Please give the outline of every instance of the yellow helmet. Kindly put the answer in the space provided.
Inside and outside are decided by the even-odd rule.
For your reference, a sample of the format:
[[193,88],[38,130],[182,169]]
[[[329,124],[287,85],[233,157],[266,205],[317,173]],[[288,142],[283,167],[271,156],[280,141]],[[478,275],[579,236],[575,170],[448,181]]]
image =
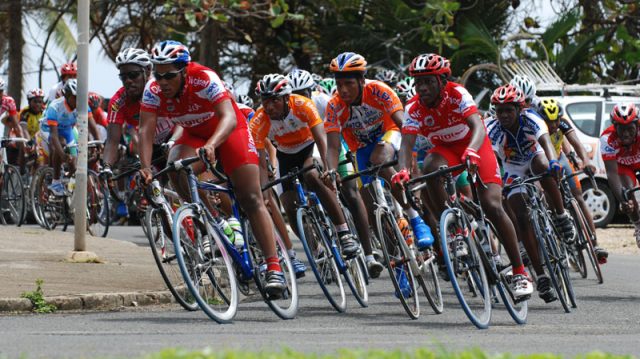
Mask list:
[[560,111],[560,107],[558,103],[555,99],[551,98],[552,99],[544,99],[540,101],[538,109],[539,114],[543,116],[544,119],[551,121],[555,121],[559,119]]

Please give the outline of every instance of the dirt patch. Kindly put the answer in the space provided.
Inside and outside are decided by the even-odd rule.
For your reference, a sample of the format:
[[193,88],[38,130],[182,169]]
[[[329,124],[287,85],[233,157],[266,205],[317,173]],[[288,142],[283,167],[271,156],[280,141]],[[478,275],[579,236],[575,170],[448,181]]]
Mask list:
[[636,255],[640,255],[640,248],[637,247],[634,235],[634,227],[631,225],[614,224],[609,226],[605,229],[598,229],[596,234],[597,234],[599,245],[609,251],[609,253]]

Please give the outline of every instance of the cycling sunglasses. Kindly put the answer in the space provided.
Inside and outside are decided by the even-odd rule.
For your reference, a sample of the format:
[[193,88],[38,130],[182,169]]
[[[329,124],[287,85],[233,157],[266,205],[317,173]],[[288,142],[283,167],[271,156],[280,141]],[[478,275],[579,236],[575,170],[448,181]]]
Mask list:
[[170,80],[174,78],[180,73],[183,71],[181,70],[177,70],[175,71],[171,71],[163,73],[161,73],[154,71],[153,74],[156,80],[164,80],[162,79]]
[[134,80],[138,78],[143,72],[141,71],[129,71],[131,72],[121,73],[118,75],[121,81],[123,82],[127,80],[127,79]]

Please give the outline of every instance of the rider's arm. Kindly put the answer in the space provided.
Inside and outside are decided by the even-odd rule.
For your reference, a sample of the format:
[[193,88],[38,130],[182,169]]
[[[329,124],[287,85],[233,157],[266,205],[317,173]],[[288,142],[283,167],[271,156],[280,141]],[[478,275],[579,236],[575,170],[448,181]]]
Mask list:
[[413,149],[415,145],[417,135],[413,134],[405,133],[402,135],[402,139],[400,151],[398,155],[399,167],[401,169],[407,169],[411,168],[412,160]]
[[327,139],[324,127],[321,123],[311,128],[311,132],[320,154],[323,165],[326,169],[328,167],[327,158]]
[[152,112],[140,111],[140,123],[138,132],[139,138],[139,154],[142,169],[149,169],[151,166],[153,142],[154,142],[155,131],[157,119],[157,114]]
[[341,148],[340,133],[338,132],[330,132],[326,134],[327,140],[327,152],[326,156],[327,166],[327,171],[336,170],[338,166],[339,153]]
[[104,150],[104,161],[105,165],[111,166],[117,162],[118,156],[118,149],[119,143],[122,133],[122,125],[114,123],[109,123],[107,127],[107,137]]
[[469,125],[471,133],[471,138],[469,143],[468,148],[471,148],[477,152],[482,145],[484,141],[486,136],[486,132],[484,124],[481,118],[477,113],[473,113],[466,118],[467,124]]
[[623,197],[623,193],[624,189],[618,173],[618,165],[616,160],[605,160],[604,162],[609,186],[612,190],[615,196],[619,203],[624,203]]
[[14,131],[18,137],[26,138],[24,135],[22,128],[19,124],[19,120],[17,112],[16,114],[10,115],[3,120],[3,123],[10,128],[14,130]]
[[224,143],[231,133],[237,126],[237,120],[235,111],[231,100],[225,100],[213,105],[213,109],[219,118],[219,122],[215,132],[207,141],[207,145],[216,148],[221,144]]
[[58,126],[51,126],[51,124],[49,128],[50,130],[49,141],[52,152],[53,151],[61,156],[64,154],[64,151],[61,144],[59,137]]
[[552,144],[548,133],[545,133],[538,137],[538,141],[543,149],[546,156],[549,161],[558,159],[558,157]]
[[267,160],[267,156],[268,156],[265,149],[260,149],[259,151],[258,149],[259,158],[260,178],[260,182],[261,186],[265,184],[269,181],[269,174]]
[[570,131],[565,135],[575,151],[583,162],[583,168],[588,166],[593,167],[593,165],[585,150],[583,145],[581,144],[579,139],[575,131]]
[[88,116],[88,126],[89,132],[93,137],[94,140],[100,140],[100,138],[98,132],[96,123],[94,118],[93,117],[92,113],[89,113]]
[[395,112],[390,116],[398,128],[402,129],[404,115],[404,111],[400,110]]

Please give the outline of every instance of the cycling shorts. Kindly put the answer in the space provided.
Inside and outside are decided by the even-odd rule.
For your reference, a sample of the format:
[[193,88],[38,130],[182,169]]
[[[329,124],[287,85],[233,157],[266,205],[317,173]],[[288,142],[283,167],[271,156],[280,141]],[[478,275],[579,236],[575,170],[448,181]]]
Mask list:
[[[478,174],[483,183],[494,183],[502,186],[502,181],[498,164],[489,139],[486,136],[485,139],[478,151],[481,161],[478,165]],[[447,162],[447,166],[455,166],[462,163],[461,158],[464,152],[467,148],[467,145],[454,144],[456,145],[441,146],[437,146],[428,151],[431,154],[437,154],[443,157]],[[457,176],[462,171],[453,174]]]
[[[38,157],[38,163],[41,165],[48,165],[49,161],[50,153],[50,132],[38,131],[36,134],[36,141]],[[77,144],[78,133],[74,126],[74,128],[61,131],[59,129],[58,134],[62,146],[68,145],[72,145]],[[70,148],[70,154],[75,157],[77,156],[77,147]]]
[[[528,162],[521,164],[503,163],[503,172],[504,170],[503,179],[504,183],[507,185],[511,184],[516,178],[520,178],[525,179],[533,175],[533,171],[531,165],[535,158],[538,158],[538,156],[545,156],[544,152],[538,150],[536,153]],[[519,193],[526,193],[526,188],[522,186],[511,190],[506,195],[507,199],[513,195]]]
[[[216,150],[216,158],[221,161],[224,172],[228,175],[232,175],[234,171],[238,168],[248,164],[259,165],[258,157],[254,142],[246,126],[237,126],[231,133],[224,143],[218,146]],[[186,145],[197,150],[199,148],[204,146],[211,136],[206,134],[193,133],[185,129],[180,137],[175,143],[177,146],[179,144]],[[213,134],[215,130],[210,132]]]
[[640,166],[632,166],[622,165],[618,162],[618,171],[617,169],[619,177],[620,176],[624,176],[629,177],[632,183],[637,184],[637,178],[635,174],[636,171],[640,171]]
[[[305,162],[308,158],[312,157],[314,149],[315,143],[311,143],[298,152],[294,154],[290,154],[279,151],[276,152],[279,166],[279,173],[280,177],[287,175],[292,169],[296,168],[299,170],[303,168]],[[293,181],[286,181],[281,184],[283,192],[292,191],[295,189],[294,186]]]
[[[399,151],[401,142],[401,132],[394,130],[390,130],[371,143],[363,147],[359,148],[356,152],[356,168],[359,172],[365,170],[371,166],[370,159],[372,153],[378,144],[390,144],[393,148],[396,154]],[[359,179],[359,185],[362,186],[369,184],[372,180],[372,176],[361,176]]]

